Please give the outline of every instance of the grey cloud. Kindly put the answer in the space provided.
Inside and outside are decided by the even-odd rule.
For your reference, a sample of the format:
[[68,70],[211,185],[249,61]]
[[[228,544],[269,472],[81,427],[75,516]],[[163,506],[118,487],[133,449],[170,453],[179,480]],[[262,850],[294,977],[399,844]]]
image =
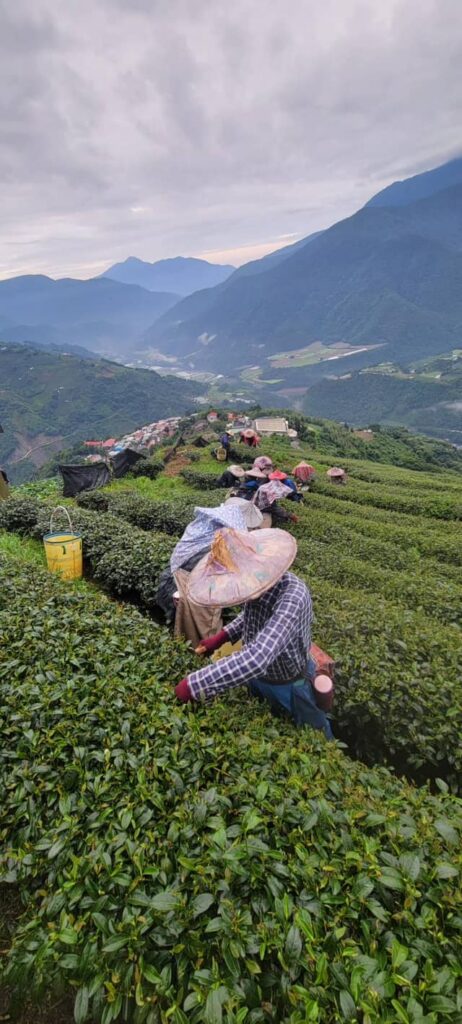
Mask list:
[[425,169],[461,151],[460,118],[462,103],[462,22],[459,0],[347,0],[271,0],[234,0],[233,6],[223,0],[69,0],[63,5],[51,0],[0,0],[0,154],[2,239],[0,245],[0,275],[29,271],[88,274],[131,253],[150,259],[260,243],[289,233],[306,234],[350,213],[390,180]]

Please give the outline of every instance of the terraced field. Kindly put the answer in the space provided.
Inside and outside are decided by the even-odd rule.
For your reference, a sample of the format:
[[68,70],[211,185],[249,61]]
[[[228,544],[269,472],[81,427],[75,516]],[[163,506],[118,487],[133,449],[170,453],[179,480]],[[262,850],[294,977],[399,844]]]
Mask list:
[[135,1024],[240,1024],[356,1021],[360,1024],[433,1024],[461,1019],[462,900],[460,891],[462,810],[460,798],[462,704],[461,647],[462,475],[452,471],[419,472],[366,460],[342,459],[350,478],[343,489],[327,483],[324,470],[336,459],[304,443],[295,451],[286,441],[270,439],[263,448],[283,470],[305,457],[316,466],[317,480],[298,508],[296,570],[311,586],[315,610],[314,639],[337,659],[335,745],[272,718],[244,692],[235,692],[208,707],[178,707],[171,687],[196,664],[193,653],[156,623],[155,592],[158,576],[196,504],[218,504],[225,494],[213,486],[220,470],[209,449],[182,451],[183,475],[128,478],[85,498],[70,511],[84,539],[86,584],[63,584],[41,569],[40,539],[56,499],[55,483],[32,485],[0,506],[0,617],[3,750],[0,759],[3,805],[0,837],[4,882],[22,903],[22,913],[10,922],[5,939],[6,984],[17,999],[24,991],[49,1005],[63,993],[71,994],[77,1024],[131,1021]]

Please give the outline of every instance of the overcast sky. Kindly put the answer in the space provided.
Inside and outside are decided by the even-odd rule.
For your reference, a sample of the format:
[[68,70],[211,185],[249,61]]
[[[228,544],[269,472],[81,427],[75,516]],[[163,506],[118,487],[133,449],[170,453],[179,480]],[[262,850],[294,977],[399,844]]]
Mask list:
[[217,262],[242,263],[325,226],[354,211],[386,183],[441,163],[462,151],[462,0],[60,0],[0,0],[0,223],[0,277],[33,272],[88,277],[130,254],[151,260],[178,255],[200,255]]

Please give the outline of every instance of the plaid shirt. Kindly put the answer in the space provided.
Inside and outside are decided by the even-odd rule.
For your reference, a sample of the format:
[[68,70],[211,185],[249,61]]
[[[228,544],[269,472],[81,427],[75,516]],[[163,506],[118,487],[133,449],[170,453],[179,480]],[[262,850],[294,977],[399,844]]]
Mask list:
[[243,650],[188,675],[189,688],[193,699],[212,698],[233,687],[241,685],[257,678],[276,683],[290,682],[307,676],[311,634],[312,606],[310,593],[305,584],[289,571],[274,586],[255,600],[247,603],[237,618],[225,629],[232,644],[242,637]]

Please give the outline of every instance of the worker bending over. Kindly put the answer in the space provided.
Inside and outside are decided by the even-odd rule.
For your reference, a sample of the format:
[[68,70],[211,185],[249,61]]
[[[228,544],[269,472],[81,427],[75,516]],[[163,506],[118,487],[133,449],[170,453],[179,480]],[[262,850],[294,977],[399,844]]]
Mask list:
[[211,653],[226,642],[243,641],[243,650],[192,673],[175,687],[175,694],[183,702],[214,698],[234,687],[247,684],[251,694],[267,702],[276,714],[288,714],[297,725],[308,724],[332,738],[330,723],[324,712],[317,706],[311,681],[314,671],[309,655],[311,635],[312,605],[309,589],[295,575],[287,571],[295,558],[297,543],[290,534],[278,529],[263,529],[251,534],[228,528],[216,532],[209,554],[201,560],[191,574],[189,582],[189,597],[196,604],[210,609],[244,605],[243,610],[233,622],[214,636],[202,640],[197,653]]

